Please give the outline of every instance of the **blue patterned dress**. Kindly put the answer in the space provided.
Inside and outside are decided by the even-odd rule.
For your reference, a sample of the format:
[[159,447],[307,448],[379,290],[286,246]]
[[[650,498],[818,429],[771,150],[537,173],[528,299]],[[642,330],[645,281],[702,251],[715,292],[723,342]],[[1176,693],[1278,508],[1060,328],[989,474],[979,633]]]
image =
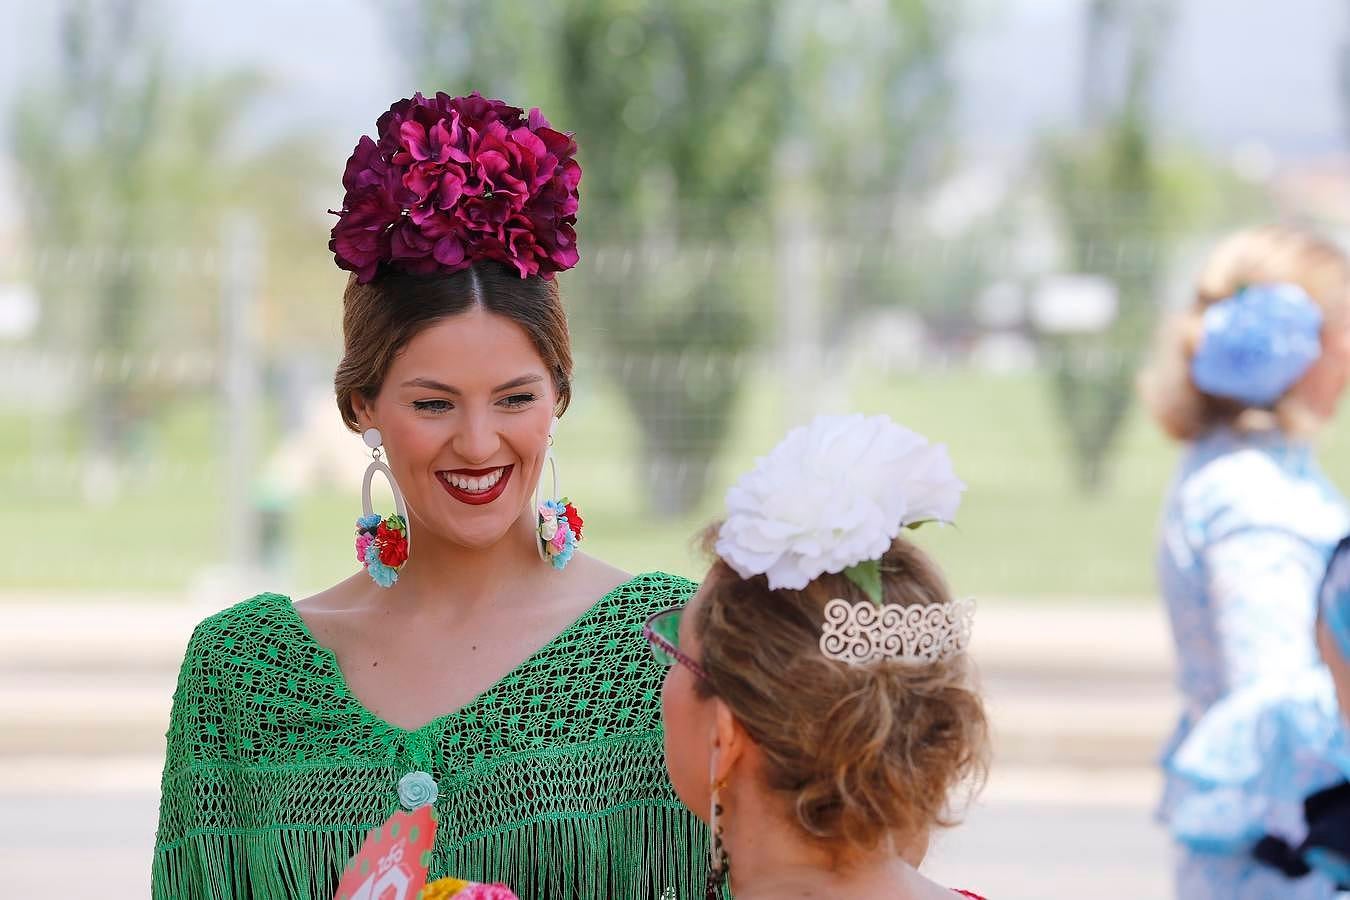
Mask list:
[[1341,724],[1330,674],[1320,662],[1315,643],[1316,591],[1332,549],[1350,527],[1346,504],[1319,469],[1308,446],[1274,432],[1246,434],[1219,428],[1196,442],[1186,454],[1166,500],[1158,559],[1159,576],[1175,640],[1184,714],[1162,758],[1167,783],[1160,811],[1178,846],[1177,896],[1188,900],[1332,897],[1332,885],[1316,874],[1293,882],[1249,857],[1252,844],[1269,832],[1296,842],[1303,838],[1302,798],[1350,774],[1350,743]]

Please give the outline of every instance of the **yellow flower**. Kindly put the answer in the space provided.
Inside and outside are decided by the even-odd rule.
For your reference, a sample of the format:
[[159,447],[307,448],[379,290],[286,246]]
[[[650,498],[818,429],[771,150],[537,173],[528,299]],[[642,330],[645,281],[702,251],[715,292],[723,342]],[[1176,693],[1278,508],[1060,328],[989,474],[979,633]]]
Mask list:
[[422,900],[447,900],[472,884],[471,882],[447,877],[427,884],[421,895]]

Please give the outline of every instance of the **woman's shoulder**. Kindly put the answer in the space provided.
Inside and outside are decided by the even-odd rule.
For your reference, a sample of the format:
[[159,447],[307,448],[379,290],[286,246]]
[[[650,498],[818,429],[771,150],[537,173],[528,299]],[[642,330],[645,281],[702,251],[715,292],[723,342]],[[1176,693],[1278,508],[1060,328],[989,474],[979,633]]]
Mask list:
[[1287,482],[1292,476],[1281,463],[1288,445],[1278,435],[1262,437],[1237,435],[1222,429],[1195,442],[1182,461],[1182,477],[1188,496],[1198,498],[1208,494],[1236,493],[1243,483],[1276,484]]
[[281,594],[264,592],[204,618],[194,630],[186,650],[176,686],[169,735],[170,769],[180,768],[192,761],[227,758],[235,751],[231,730],[240,727],[238,721],[227,727],[225,709],[260,709],[259,697],[277,695],[277,689],[301,664],[298,658],[303,652],[289,622],[294,619],[290,598]]
[[607,597],[610,606],[624,610],[643,619],[666,608],[686,604],[697,588],[696,583],[682,576],[656,570],[630,576],[611,591]]
[[635,591],[647,596],[664,598],[687,599],[697,587],[697,583],[683,576],[659,570],[654,570],[631,576],[629,580]]
[[[629,751],[654,762],[652,772],[660,772],[660,690],[667,671],[652,654],[641,627],[653,613],[683,602],[694,585],[687,580],[660,571],[628,576],[493,689],[492,715],[511,716],[517,721],[509,730],[534,748],[589,744],[602,739],[618,739]],[[489,732],[503,728],[484,720],[479,723]],[[528,711],[522,721],[520,710]]]
[[1178,486],[1174,514],[1184,519],[1192,535],[1203,541],[1214,541],[1249,529],[1271,529],[1319,540],[1343,534],[1348,524],[1344,501],[1317,472],[1306,449],[1269,440],[1213,442],[1216,446],[1199,446],[1185,465]]
[[283,594],[267,592],[256,595],[204,618],[194,628],[184,656],[183,672],[211,672],[230,668],[229,660],[242,660],[258,657],[278,662],[296,646],[293,630],[298,619],[290,598]]
[[255,634],[268,634],[276,625],[278,620],[293,610],[292,601],[288,596],[280,593],[264,592],[253,596],[206,617],[199,622],[194,629],[194,641],[222,638],[235,640]]

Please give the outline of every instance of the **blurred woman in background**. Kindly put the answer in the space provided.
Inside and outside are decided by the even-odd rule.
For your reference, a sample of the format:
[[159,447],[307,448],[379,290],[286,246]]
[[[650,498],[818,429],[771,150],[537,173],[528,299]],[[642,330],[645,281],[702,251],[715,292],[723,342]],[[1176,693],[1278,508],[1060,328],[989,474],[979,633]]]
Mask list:
[[1157,565],[1175,643],[1184,712],[1163,757],[1166,788],[1160,811],[1177,844],[1176,895],[1188,900],[1331,897],[1335,885],[1319,873],[1294,881],[1255,858],[1265,835],[1296,844],[1305,832],[1303,798],[1343,779],[1342,738],[1330,679],[1314,645],[1317,593],[1330,553],[1350,526],[1345,502],[1317,465],[1310,439],[1334,414],[1350,373],[1350,262],[1334,244],[1298,229],[1274,226],[1238,232],[1216,247],[1201,271],[1192,303],[1164,332],[1152,367],[1143,378],[1145,400],[1165,433],[1187,446],[1164,505]]

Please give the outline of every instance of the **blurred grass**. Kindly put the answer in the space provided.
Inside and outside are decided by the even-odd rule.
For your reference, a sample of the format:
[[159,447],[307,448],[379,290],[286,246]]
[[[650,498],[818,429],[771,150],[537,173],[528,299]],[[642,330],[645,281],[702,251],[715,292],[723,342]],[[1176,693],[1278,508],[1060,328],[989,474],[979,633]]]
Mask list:
[[[949,446],[959,475],[970,485],[955,528],[926,528],[915,534],[942,561],[957,592],[981,596],[1045,599],[1150,597],[1153,591],[1152,556],[1158,506],[1177,454],[1137,409],[1130,420],[1108,490],[1093,498],[1077,492],[1042,376],[1001,377],[955,372],[862,381],[852,385],[848,409],[885,413]],[[32,447],[69,448],[59,425],[29,417],[0,419],[0,464],[5,475],[6,519],[23,523],[8,532],[11,565],[0,572],[0,596],[13,598],[32,593],[135,592],[171,597],[187,589],[205,568],[222,563],[227,545],[222,465],[210,453],[221,441],[213,408],[204,402],[175,408],[148,433],[142,473],[113,504],[85,504],[77,467],[46,462]],[[717,516],[725,486],[780,438],[787,424],[782,393],[765,378],[746,394],[730,449],[718,463],[713,489],[700,511],[676,520],[660,520],[643,511],[637,486],[636,434],[615,393],[597,384],[579,386],[578,400],[560,428],[558,450],[563,489],[588,516],[587,550],[631,571],[661,568],[697,577],[703,565],[691,542],[697,530]],[[289,513],[288,564],[276,588],[300,597],[353,572],[349,534],[359,503],[355,481],[348,490],[335,488],[304,496]],[[1343,423],[1324,434],[1320,455],[1334,481],[1350,484],[1350,428]],[[352,454],[361,458],[361,443],[352,437]]]

